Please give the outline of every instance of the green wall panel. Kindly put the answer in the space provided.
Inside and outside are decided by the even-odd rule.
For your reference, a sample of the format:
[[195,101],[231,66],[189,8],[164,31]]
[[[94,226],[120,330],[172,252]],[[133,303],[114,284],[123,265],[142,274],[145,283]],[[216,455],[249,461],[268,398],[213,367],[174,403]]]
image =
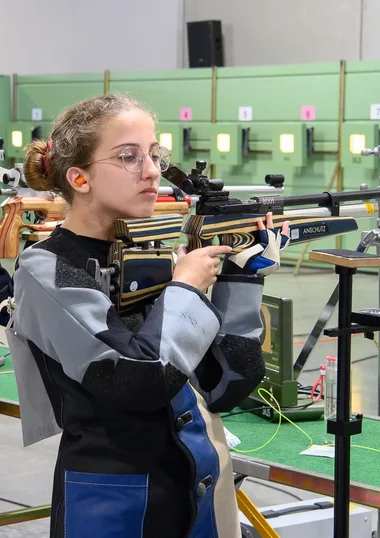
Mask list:
[[31,121],[33,108],[42,108],[42,121],[35,123],[41,126],[43,136],[47,135],[52,121],[61,110],[67,106],[84,99],[104,93],[104,74],[97,74],[72,75],[17,76],[16,80],[15,97],[15,112],[17,121]]
[[345,121],[365,121],[370,120],[370,104],[380,104],[379,90],[380,82],[380,62],[348,62],[346,67],[345,88]]
[[[284,66],[235,68],[222,68],[217,70],[217,101],[216,110],[217,122],[228,121],[238,121],[239,106],[252,106],[252,121],[239,123],[242,127],[250,127],[249,144],[251,152],[242,166],[229,169],[218,167],[217,175],[232,184],[262,184],[266,173],[284,173],[286,180],[285,195],[293,194],[292,188],[317,190],[325,188],[335,168],[336,155],[322,154],[322,152],[337,152],[339,88],[339,63],[327,64]],[[306,166],[296,168],[285,163],[279,164],[271,154],[259,152],[273,150],[273,125],[283,122],[301,123],[301,110],[302,106],[314,106],[316,115],[314,121],[303,122],[308,127],[314,127],[314,149],[317,153],[307,160]]]
[[190,69],[186,70],[151,72],[141,72],[111,73],[109,91],[127,92],[146,103],[158,116],[159,121],[180,121],[180,109],[185,108],[190,108],[192,113],[192,121],[202,122],[211,122],[211,69]]
[[338,115],[339,83],[339,64],[329,64],[318,66],[290,66],[286,69],[264,68],[222,68],[217,70],[217,98],[216,117],[217,121],[238,121],[239,106],[251,106],[253,111],[253,120],[270,122],[293,121],[301,119],[301,106],[316,106],[316,121],[337,121]]

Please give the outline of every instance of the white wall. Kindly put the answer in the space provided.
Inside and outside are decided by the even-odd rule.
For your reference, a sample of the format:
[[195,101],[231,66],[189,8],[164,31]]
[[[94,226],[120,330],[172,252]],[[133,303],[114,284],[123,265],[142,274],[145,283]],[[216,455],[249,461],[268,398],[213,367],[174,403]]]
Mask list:
[[130,70],[156,70],[188,67],[186,21],[220,19],[223,25],[226,66],[304,63],[367,59],[380,59],[380,0],[0,0],[0,23],[2,52],[0,56],[0,74],[76,73]]
[[183,67],[183,0],[0,0],[0,24],[2,51],[0,57],[0,74],[16,73],[21,74],[95,72],[102,72],[106,69],[115,70],[139,70],[172,69]]
[[[225,51],[225,65],[231,66],[282,64],[338,61],[342,59],[351,60],[380,59],[380,0],[185,0],[185,22],[191,21],[216,19],[222,21]],[[187,54],[187,38],[185,33],[184,39],[185,47],[185,65],[188,65]]]

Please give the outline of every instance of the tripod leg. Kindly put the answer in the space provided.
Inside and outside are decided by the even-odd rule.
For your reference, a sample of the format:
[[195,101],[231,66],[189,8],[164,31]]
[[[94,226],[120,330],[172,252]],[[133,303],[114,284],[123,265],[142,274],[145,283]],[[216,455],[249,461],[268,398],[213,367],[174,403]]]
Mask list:
[[306,362],[314,349],[326,325],[333,313],[338,302],[339,296],[339,284],[337,284],[334,289],[324,308],[314,326],[297,358],[293,368],[294,374],[294,378],[297,379],[301,373],[304,366],[305,366]]
[[239,489],[236,493],[238,506],[241,511],[247,518],[258,533],[261,538],[280,538],[277,532],[272,528],[264,517],[260,512],[254,505],[245,492]]
[[[339,299],[339,281],[335,287],[326,304],[319,316],[303,347],[298,356],[293,368],[294,374],[294,378],[297,379],[301,373],[309,357],[313,351],[321,335],[334,311]],[[367,234],[365,238],[361,240],[356,249],[357,252],[365,253],[369,246],[376,236],[376,234],[372,231]]]
[[305,256],[308,251],[310,247],[310,243],[305,243],[304,247],[303,245],[302,251],[297,261],[294,273],[296,275],[298,275],[300,267],[301,267],[302,263],[304,260]]

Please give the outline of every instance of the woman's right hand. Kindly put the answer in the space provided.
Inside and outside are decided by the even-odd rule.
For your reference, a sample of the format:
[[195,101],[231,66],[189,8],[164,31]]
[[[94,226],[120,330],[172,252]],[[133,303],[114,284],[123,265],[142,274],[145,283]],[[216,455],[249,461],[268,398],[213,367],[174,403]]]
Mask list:
[[208,287],[215,283],[217,279],[218,268],[220,263],[219,255],[223,255],[231,253],[231,247],[227,246],[214,245],[196,249],[188,254],[184,246],[180,247],[177,253],[178,257],[172,280],[190,285],[198,289],[202,292],[206,291]]

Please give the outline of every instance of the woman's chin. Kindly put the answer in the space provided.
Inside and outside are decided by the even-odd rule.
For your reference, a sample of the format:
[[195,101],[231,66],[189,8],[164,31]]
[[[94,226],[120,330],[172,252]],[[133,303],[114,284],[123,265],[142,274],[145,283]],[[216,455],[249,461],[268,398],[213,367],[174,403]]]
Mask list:
[[129,219],[127,218],[133,219],[137,219],[150,218],[153,214],[155,209],[154,204],[145,204],[138,207],[131,207],[129,212],[128,209],[124,212],[123,216],[122,216],[118,218]]

